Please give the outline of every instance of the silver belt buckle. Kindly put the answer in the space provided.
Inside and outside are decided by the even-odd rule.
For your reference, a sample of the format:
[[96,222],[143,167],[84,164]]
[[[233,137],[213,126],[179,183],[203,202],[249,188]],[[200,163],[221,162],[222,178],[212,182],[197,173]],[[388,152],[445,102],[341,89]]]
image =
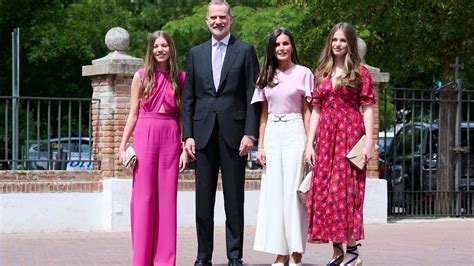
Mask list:
[[283,118],[287,115],[282,115],[280,116],[276,115],[274,116],[278,118],[279,119],[274,122],[286,122],[289,120],[282,120],[282,118]]

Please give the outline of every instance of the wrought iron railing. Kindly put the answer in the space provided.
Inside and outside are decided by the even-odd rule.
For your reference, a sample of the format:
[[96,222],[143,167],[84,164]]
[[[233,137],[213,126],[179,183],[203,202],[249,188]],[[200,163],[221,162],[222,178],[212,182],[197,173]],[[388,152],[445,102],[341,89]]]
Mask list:
[[474,216],[473,206],[474,180],[474,143],[474,91],[465,89],[460,90],[457,83],[452,82],[439,89],[426,90],[399,88],[382,88],[380,95],[381,121],[379,144],[384,146],[384,152],[381,153],[379,162],[380,178],[386,179],[388,184],[388,215],[393,217],[454,216]]
[[99,99],[80,98],[16,97],[0,96],[0,125],[0,143],[4,143],[0,148],[0,169],[19,169],[38,170],[45,169],[68,170],[88,170],[100,165],[100,162],[94,159],[92,133],[94,129],[92,118],[92,106],[101,104]]

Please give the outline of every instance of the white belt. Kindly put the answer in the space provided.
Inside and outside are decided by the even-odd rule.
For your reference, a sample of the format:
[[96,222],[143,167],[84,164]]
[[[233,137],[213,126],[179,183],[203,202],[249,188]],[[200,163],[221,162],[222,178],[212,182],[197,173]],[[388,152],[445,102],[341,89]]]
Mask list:
[[292,113],[290,114],[269,114],[268,117],[268,121],[275,122],[287,122],[291,121],[298,120],[302,119],[302,114],[300,113]]

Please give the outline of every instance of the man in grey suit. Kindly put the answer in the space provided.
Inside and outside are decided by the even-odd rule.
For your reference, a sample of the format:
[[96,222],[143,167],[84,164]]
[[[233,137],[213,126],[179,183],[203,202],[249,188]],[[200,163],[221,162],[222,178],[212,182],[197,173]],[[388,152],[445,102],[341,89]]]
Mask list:
[[208,5],[206,21],[212,36],[210,40],[194,47],[190,50],[187,66],[187,74],[184,87],[183,134],[185,141],[185,149],[189,156],[196,159],[196,221],[198,244],[198,250],[195,265],[211,265],[213,246],[214,212],[215,198],[219,168],[221,169],[226,219],[226,238],[228,265],[242,265],[242,258],[244,218],[244,192],[246,156],[251,150],[258,133],[259,106],[250,104],[258,71],[258,63],[254,47],[231,36],[230,29],[234,19],[230,5],[224,0],[213,0]]

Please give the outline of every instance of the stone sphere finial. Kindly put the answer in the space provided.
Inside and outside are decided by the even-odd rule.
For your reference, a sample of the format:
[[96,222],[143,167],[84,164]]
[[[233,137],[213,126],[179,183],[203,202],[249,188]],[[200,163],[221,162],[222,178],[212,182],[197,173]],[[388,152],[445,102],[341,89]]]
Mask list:
[[114,27],[107,32],[105,36],[105,43],[110,51],[108,55],[98,59],[92,60],[92,65],[117,64],[124,64],[139,65],[143,65],[143,59],[137,58],[131,56],[126,54],[124,50],[128,48],[130,43],[130,37],[128,31],[120,27]]
[[367,51],[367,46],[364,40],[360,38],[357,38],[357,46],[358,52],[360,57],[363,62],[365,61],[364,58]]
[[109,50],[112,51],[119,51],[119,52],[123,51],[129,47],[130,41],[130,37],[128,31],[120,27],[114,27],[109,30],[106,34],[105,39],[105,43]]
[[373,67],[365,63],[365,57],[367,50],[367,45],[363,39],[359,38],[357,40],[357,48],[359,55],[361,59],[361,63],[364,64],[365,67],[368,68],[371,73],[380,72],[380,69],[378,68]]

